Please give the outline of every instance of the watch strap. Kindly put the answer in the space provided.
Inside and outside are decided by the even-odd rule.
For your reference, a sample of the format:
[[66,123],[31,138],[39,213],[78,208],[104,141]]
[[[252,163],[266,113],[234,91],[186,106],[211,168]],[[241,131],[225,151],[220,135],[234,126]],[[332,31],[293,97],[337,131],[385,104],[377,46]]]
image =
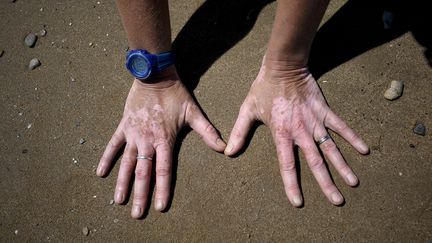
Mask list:
[[157,59],[156,71],[159,72],[165,69],[171,65],[175,63],[175,56],[173,51],[166,51],[168,52],[164,52],[154,55],[158,58]]

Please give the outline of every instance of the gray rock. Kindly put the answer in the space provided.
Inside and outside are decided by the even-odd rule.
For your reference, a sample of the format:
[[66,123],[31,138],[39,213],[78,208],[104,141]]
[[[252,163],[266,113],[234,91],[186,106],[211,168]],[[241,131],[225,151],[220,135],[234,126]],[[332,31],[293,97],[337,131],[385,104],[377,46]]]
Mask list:
[[418,135],[425,136],[426,134],[426,127],[421,123],[416,123],[415,127],[413,128],[413,132]]
[[37,40],[37,36],[35,34],[31,33],[29,34],[25,37],[24,41],[27,46],[31,48],[34,47],[35,44]]
[[79,141],[80,144],[83,144],[87,141],[83,138],[81,138]]
[[29,65],[29,69],[32,70],[40,66],[41,64],[42,63],[38,60],[40,59],[34,58],[30,60]]
[[88,236],[90,232],[88,228],[89,227],[84,227],[82,230],[83,235]]

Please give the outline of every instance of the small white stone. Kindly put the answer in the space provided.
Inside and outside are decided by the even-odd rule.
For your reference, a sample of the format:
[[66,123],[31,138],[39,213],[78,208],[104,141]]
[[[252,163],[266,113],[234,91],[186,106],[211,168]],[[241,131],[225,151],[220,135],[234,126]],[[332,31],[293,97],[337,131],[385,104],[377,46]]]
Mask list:
[[40,8],[40,12],[44,11],[43,10],[43,8]]
[[97,198],[97,195],[94,195],[93,198]]
[[93,43],[91,42],[90,41],[89,46],[93,46]]
[[89,231],[88,227],[84,227],[82,230],[83,235],[88,236],[90,231]]
[[402,176],[404,174],[401,172],[399,172],[399,176]]
[[30,129],[32,127],[32,123],[30,123],[27,125],[27,129]]
[[390,83],[390,87],[385,91],[384,96],[387,100],[394,100],[398,98],[402,95],[403,89],[404,86],[403,81],[394,80]]
[[39,31],[38,35],[43,37],[46,36],[47,32],[45,29],[43,29]]
[[109,203],[111,205],[115,204],[114,203],[114,200],[112,198]]
[[17,229],[16,231],[15,229],[14,234],[17,235],[19,231]]
[[72,26],[72,22],[71,23],[70,21],[69,26]]
[[118,219],[114,219],[113,221],[114,223],[118,223],[120,221]]

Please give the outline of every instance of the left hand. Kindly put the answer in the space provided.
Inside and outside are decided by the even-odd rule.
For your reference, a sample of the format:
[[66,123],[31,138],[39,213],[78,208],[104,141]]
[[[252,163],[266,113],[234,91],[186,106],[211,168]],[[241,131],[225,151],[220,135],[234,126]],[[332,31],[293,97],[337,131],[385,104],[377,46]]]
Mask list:
[[287,196],[293,206],[300,207],[303,203],[302,195],[298,183],[293,150],[294,145],[298,145],[304,154],[309,166],[321,189],[330,202],[336,205],[342,204],[344,200],[341,194],[331,179],[325,164],[319,152],[318,147],[331,162],[348,185],[353,186],[358,185],[358,179],[346,162],[332,139],[328,139],[320,145],[315,142],[327,135],[327,127],[344,137],[359,153],[365,154],[369,151],[368,147],[362,139],[340,118],[329,108],[315,80],[304,65],[294,65],[290,63],[275,61],[264,61],[259,73],[251,88],[249,93],[241,107],[238,118],[232,130],[225,154],[231,156],[237,153],[243,146],[248,133],[254,121],[259,120],[270,128],[277,149],[280,171]]

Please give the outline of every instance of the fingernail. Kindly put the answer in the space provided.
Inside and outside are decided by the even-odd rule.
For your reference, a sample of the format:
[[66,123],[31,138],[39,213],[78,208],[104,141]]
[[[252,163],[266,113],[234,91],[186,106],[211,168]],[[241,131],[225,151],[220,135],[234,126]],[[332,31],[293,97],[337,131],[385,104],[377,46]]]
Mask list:
[[162,200],[156,200],[155,205],[155,209],[158,211],[162,211],[164,208],[164,202],[163,204]]
[[216,141],[216,143],[218,146],[225,147],[226,145],[226,144],[222,139],[218,138]]
[[103,167],[98,167],[97,171],[97,175],[101,176],[104,175]]
[[234,146],[231,142],[229,142],[225,150],[226,153],[229,153],[233,150]]
[[336,191],[337,192],[333,192],[331,196],[331,198],[333,202],[333,203],[338,204],[342,203],[343,202],[343,198],[341,194],[340,193]]
[[357,184],[357,180],[356,176],[352,173],[349,173],[346,177],[350,185],[354,185],[353,186]]
[[294,205],[294,206],[298,207],[301,206],[302,202],[302,201],[301,197],[297,195],[298,196],[294,196],[293,201],[292,201]]
[[115,202],[119,204],[123,202],[124,198],[123,193],[119,192],[116,192],[115,195]]
[[142,211],[141,207],[134,205],[132,209],[132,217],[137,218],[141,217],[142,213]]

